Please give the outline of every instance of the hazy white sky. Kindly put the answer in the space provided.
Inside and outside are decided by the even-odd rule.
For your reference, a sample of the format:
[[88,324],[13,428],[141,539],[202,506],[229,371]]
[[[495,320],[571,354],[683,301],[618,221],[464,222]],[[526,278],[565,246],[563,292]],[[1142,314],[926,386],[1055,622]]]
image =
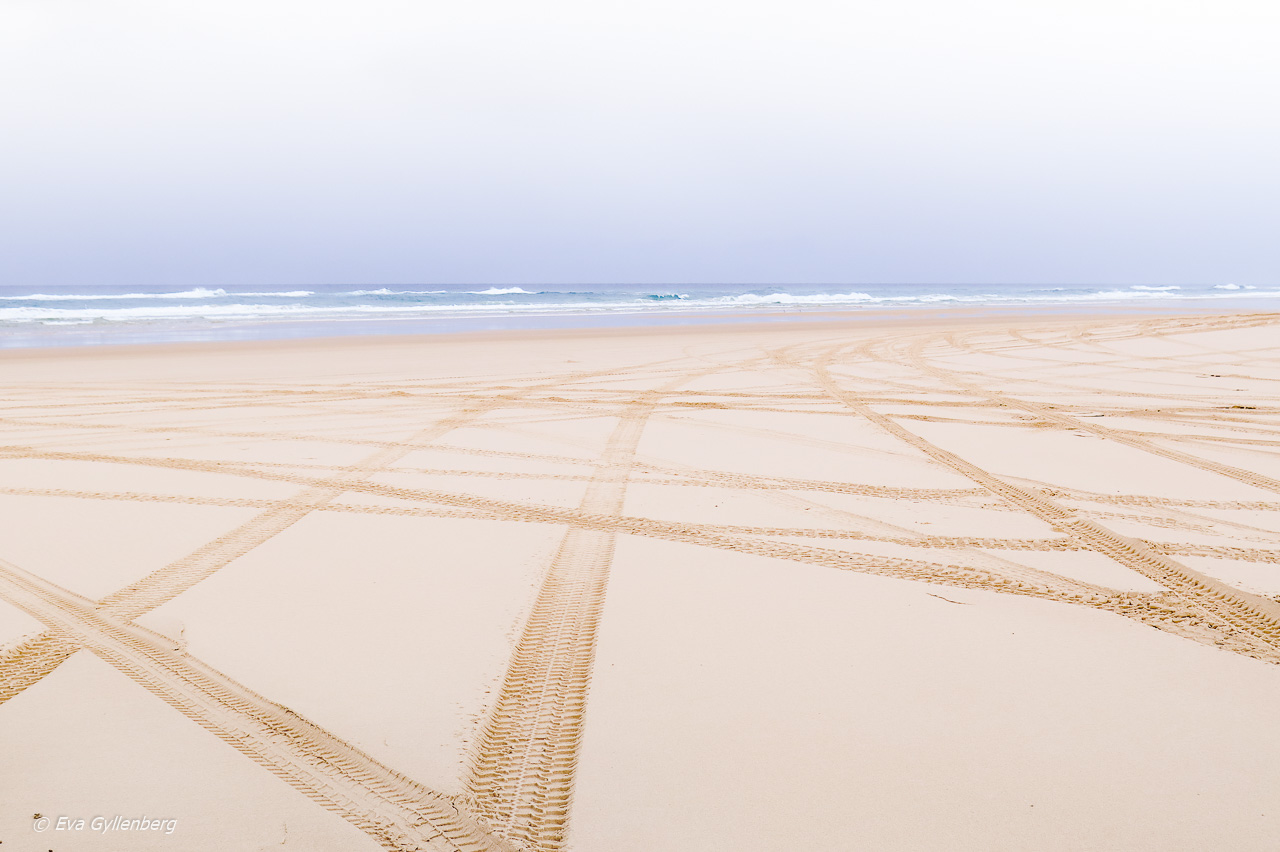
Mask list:
[[1261,0],[814,2],[386,0],[354,2],[0,0],[0,284],[291,285],[331,283],[882,282],[1280,283],[1280,4]]

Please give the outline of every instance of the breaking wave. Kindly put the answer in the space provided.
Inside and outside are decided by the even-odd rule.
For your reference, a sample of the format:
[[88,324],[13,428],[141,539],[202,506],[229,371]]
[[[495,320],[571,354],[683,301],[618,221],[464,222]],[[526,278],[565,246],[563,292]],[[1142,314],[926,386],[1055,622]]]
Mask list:
[[[81,334],[86,326],[96,329],[154,327],[180,338],[183,329],[247,328],[283,323],[307,323],[319,335],[324,324],[363,320],[444,319],[463,329],[469,317],[491,318],[485,327],[511,327],[523,317],[578,316],[577,324],[592,324],[591,316],[652,317],[683,315],[696,322],[698,315],[718,319],[807,312],[944,307],[1091,305],[1167,304],[1232,300],[1275,309],[1268,301],[1280,299],[1280,289],[1226,283],[1199,285],[1134,285],[1122,287],[1007,285],[864,285],[859,287],[690,285],[673,288],[620,287],[530,290],[519,286],[441,289],[398,287],[234,290],[203,288],[146,291],[128,288],[28,293],[11,287],[0,291],[0,345],[29,345],[4,340],[5,329],[49,327],[49,333]],[[392,329],[387,325],[366,334]]]

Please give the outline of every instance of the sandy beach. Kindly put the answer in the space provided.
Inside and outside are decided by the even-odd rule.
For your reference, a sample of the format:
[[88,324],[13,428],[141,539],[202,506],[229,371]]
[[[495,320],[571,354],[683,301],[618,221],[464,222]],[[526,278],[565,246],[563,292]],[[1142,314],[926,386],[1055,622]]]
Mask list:
[[[1280,822],[1280,315],[1030,317],[918,314],[918,318],[699,327],[4,351],[0,359],[0,840],[8,850],[526,850],[584,852],[839,850],[1275,850]],[[115,816],[160,827],[110,829]]]

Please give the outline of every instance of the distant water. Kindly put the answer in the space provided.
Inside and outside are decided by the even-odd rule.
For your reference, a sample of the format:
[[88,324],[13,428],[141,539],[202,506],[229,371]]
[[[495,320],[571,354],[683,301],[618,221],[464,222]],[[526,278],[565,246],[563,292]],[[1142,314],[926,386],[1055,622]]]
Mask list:
[[1044,310],[1087,307],[1110,308],[1280,309],[1280,288],[1260,288],[1236,284],[1114,287],[1002,285],[756,286],[742,285],[551,287],[330,287],[306,289],[43,288],[0,287],[0,348],[191,340],[215,340],[530,328],[721,322],[784,317],[811,318],[833,310],[846,311],[954,307]]

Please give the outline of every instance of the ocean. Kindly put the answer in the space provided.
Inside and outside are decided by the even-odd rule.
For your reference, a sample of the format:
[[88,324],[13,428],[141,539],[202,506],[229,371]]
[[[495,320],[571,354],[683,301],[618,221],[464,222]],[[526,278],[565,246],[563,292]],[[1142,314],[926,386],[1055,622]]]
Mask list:
[[0,287],[0,348],[94,345],[98,344],[224,340],[548,328],[596,327],[821,318],[831,313],[953,307],[1041,313],[1074,309],[1280,310],[1280,289],[1231,284],[1106,287],[1009,285],[790,285],[771,287],[726,284],[675,286],[421,286],[278,288],[46,288]]

